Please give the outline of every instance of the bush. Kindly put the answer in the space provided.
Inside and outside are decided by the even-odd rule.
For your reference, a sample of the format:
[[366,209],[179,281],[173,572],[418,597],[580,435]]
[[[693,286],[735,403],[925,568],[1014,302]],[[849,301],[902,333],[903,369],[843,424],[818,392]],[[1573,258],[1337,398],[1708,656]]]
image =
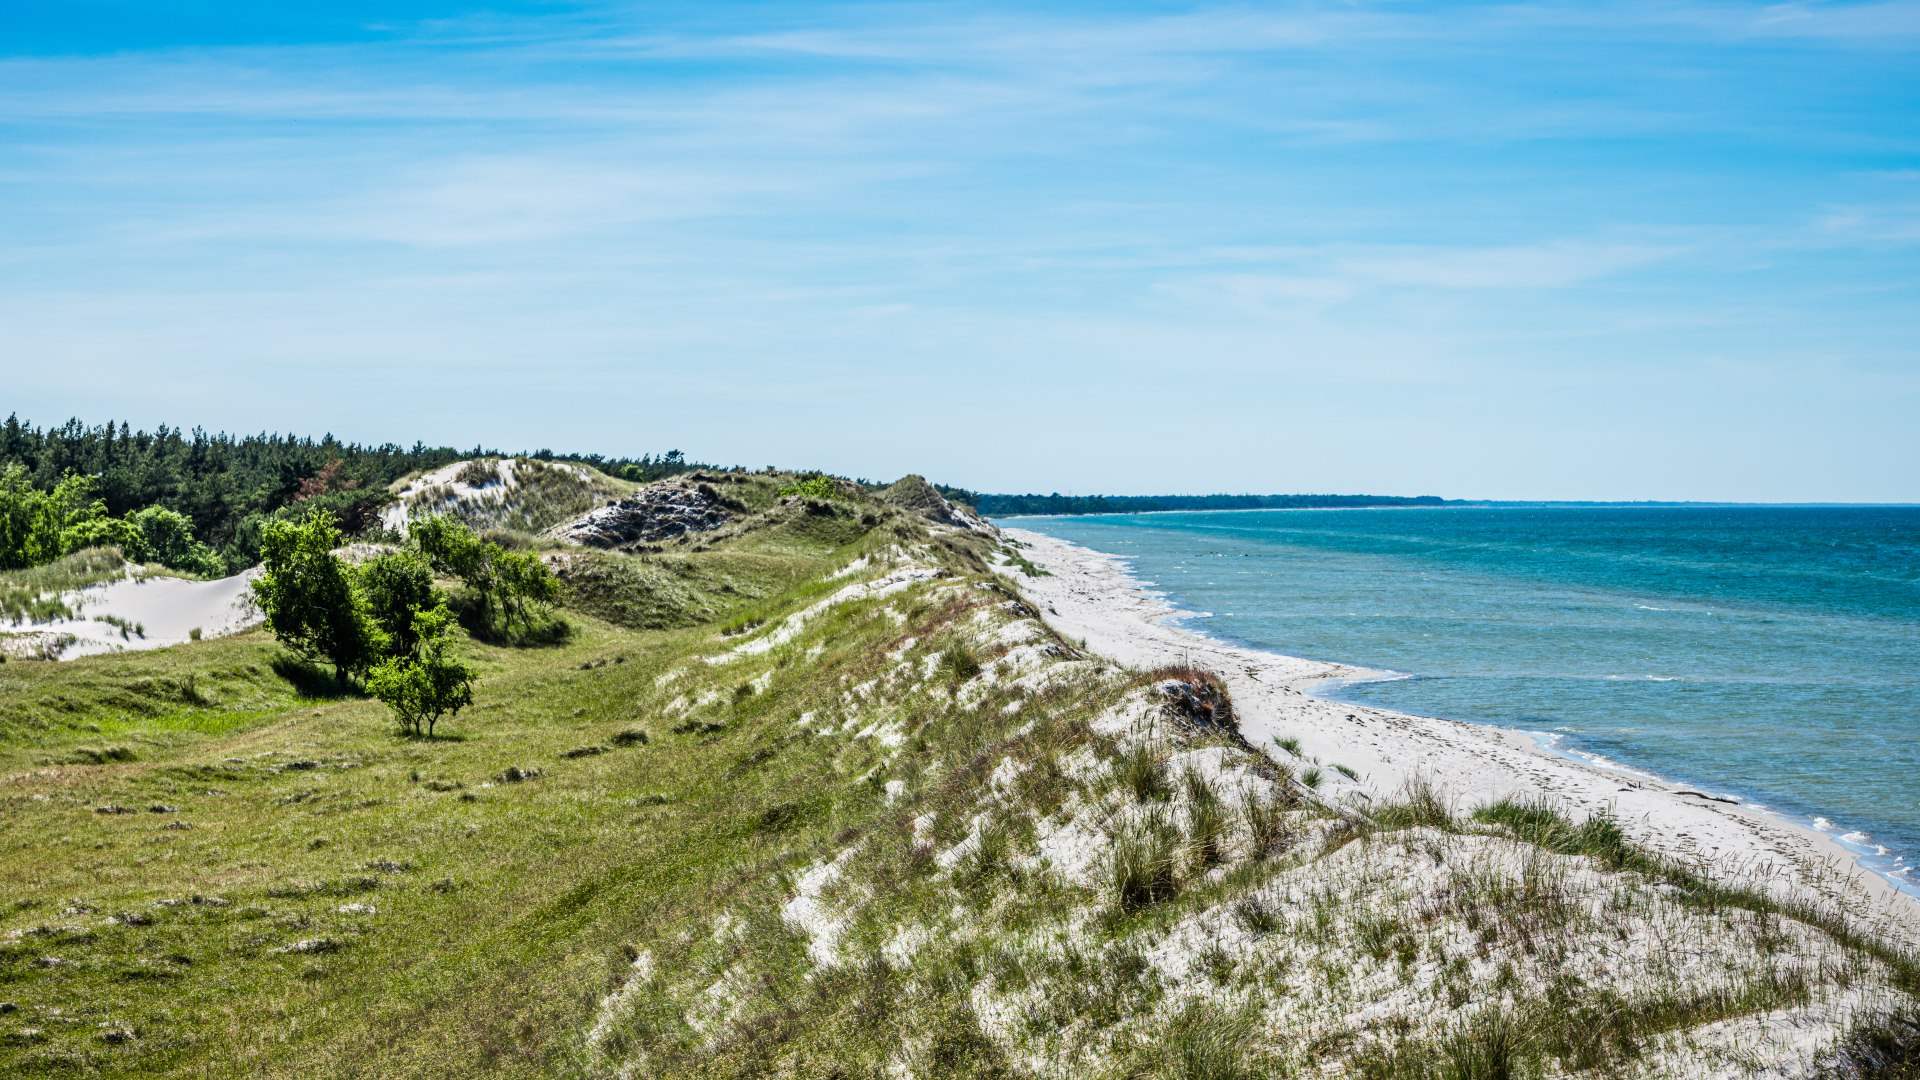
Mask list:
[[432,738],[438,719],[453,715],[472,702],[473,671],[452,654],[452,616],[443,602],[413,615],[411,634],[418,646],[415,652],[388,657],[369,671],[367,681],[368,690],[392,709],[404,733],[418,735],[424,726],[426,735]]
[[332,550],[340,543],[340,534],[329,514],[318,513],[300,522],[268,521],[262,528],[262,574],[251,586],[270,630],[283,645],[307,659],[331,664],[340,683],[366,669],[384,643],[384,636],[368,612],[365,598],[355,586],[354,573]]
[[357,583],[366,603],[367,612],[385,639],[385,651],[391,656],[410,655],[417,650],[419,643],[415,628],[416,615],[444,603],[444,598],[434,590],[432,571],[424,559],[415,553],[402,551],[379,556],[359,567],[356,573]]
[[494,567],[494,574],[504,622],[510,627],[517,621],[523,629],[530,627],[535,613],[545,614],[551,604],[559,595],[559,583],[535,552],[506,550],[496,543],[486,542]]
[[144,557],[173,569],[205,576],[215,576],[223,571],[224,565],[212,549],[195,538],[190,520],[185,515],[158,505],[152,505],[128,514],[126,520],[137,530],[145,548]]
[[60,541],[62,553],[67,553],[87,548],[118,547],[131,561],[140,562],[153,561],[152,553],[139,529],[128,520],[102,516],[90,516],[74,523],[61,531]]
[[473,596],[471,608],[477,631],[532,630],[537,616],[545,616],[560,590],[560,584],[535,552],[510,550],[496,542],[484,540],[468,526],[445,516],[432,516],[411,524],[409,537],[434,570],[460,579]]
[[842,493],[838,485],[831,479],[825,476],[816,476],[782,487],[778,493],[781,498],[797,496],[807,499],[821,501],[830,501],[841,497]]
[[117,547],[133,562],[157,561],[171,568],[204,575],[217,574],[224,566],[212,550],[194,538],[191,521],[183,515],[155,504],[132,512],[122,519],[110,516],[105,502],[95,497],[97,485],[92,477],[69,474],[47,492],[34,487],[24,469],[15,464],[0,472],[0,569],[18,569],[45,564],[67,554],[90,548]]
[[129,534],[125,523],[108,518],[105,504],[95,499],[93,479],[68,473],[50,492],[35,487],[25,469],[15,463],[0,471],[0,569],[21,569],[40,565],[82,548],[118,543]]

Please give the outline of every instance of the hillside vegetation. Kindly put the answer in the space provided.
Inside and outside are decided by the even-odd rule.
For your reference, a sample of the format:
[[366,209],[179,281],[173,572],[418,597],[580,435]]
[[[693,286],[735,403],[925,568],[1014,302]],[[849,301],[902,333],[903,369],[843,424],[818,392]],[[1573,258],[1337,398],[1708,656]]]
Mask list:
[[[19,550],[11,540],[24,530],[7,507],[9,488],[50,494],[83,479],[87,491],[65,501],[84,508],[98,498],[101,512],[87,520],[120,520],[160,510],[183,519],[187,539],[209,549],[189,551],[195,573],[238,572],[258,561],[260,530],[265,522],[320,510],[332,513],[350,535],[378,524],[380,512],[395,499],[389,486],[404,478],[473,459],[501,460],[499,452],[396,444],[364,445],[335,438],[266,433],[242,436],[162,426],[153,431],[135,430],[125,422],[89,426],[76,419],[42,428],[11,414],[0,426],[0,569],[43,562],[73,550],[72,546],[24,561],[8,561]],[[632,458],[538,450],[521,458],[569,463],[580,475],[630,485],[713,467],[689,460],[678,450]],[[79,538],[87,542],[126,545],[131,538],[124,529],[108,535],[97,531]],[[179,540],[171,530],[145,539],[178,546]],[[86,520],[56,524],[54,533]],[[182,570],[181,559],[161,558]]]
[[628,548],[539,547],[565,584],[573,634],[548,647],[459,646],[479,675],[473,703],[433,739],[400,737],[378,701],[334,695],[261,631],[141,654],[0,667],[0,1074],[28,1076],[1344,1076],[1375,1077],[1890,1075],[1920,1054],[1914,961],[1818,912],[1799,910],[1638,853],[1601,819],[1576,824],[1545,804],[1511,803],[1466,813],[1419,789],[1363,815],[1318,799],[1312,765],[1245,745],[1226,694],[1207,671],[1129,671],[1059,638],[1021,598],[998,535],[915,482],[884,491],[782,473],[698,476],[729,506],[724,524]]

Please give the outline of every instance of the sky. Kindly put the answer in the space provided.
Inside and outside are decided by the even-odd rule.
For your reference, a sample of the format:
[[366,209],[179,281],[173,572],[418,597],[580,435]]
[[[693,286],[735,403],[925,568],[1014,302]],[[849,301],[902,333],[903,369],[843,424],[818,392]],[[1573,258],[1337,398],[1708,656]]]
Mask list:
[[1920,502],[1920,3],[1155,4],[427,3],[11,0],[0,34],[0,409],[31,419],[336,434],[351,440],[692,457],[889,479],[910,471],[978,490],[1010,492],[1354,492],[1482,498]]

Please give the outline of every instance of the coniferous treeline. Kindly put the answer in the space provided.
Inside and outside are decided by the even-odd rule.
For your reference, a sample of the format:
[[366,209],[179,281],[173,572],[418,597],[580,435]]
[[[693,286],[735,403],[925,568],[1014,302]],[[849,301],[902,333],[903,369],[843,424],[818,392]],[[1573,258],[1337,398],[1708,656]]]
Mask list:
[[1218,510],[1295,508],[1344,508],[1445,505],[1448,501],[1436,496],[1317,495],[1307,494],[1279,495],[1228,494],[1143,496],[1004,494],[981,494],[971,496],[978,510],[985,516],[1118,514],[1190,510]]
[[[134,430],[125,422],[87,426],[77,419],[41,429],[11,414],[0,428],[0,473],[14,473],[33,487],[51,493],[69,476],[92,477],[90,497],[104,502],[108,513],[117,518],[156,505],[186,516],[197,539],[214,549],[226,569],[237,572],[259,560],[261,526],[270,518],[328,510],[350,536],[374,525],[392,482],[414,471],[436,468],[465,458],[499,453],[477,447],[463,452],[447,446],[360,445],[327,435],[320,438],[268,433],[243,436],[161,426],[152,432]],[[633,458],[559,454],[544,450],[528,456],[581,462],[630,480],[645,481],[706,466],[686,460],[679,451]]]

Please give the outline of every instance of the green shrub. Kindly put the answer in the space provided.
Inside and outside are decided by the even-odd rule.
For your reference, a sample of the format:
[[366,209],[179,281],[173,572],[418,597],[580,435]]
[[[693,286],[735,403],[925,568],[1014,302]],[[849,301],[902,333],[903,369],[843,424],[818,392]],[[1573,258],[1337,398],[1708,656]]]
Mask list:
[[0,569],[20,569],[44,564],[71,552],[98,544],[86,541],[94,521],[107,517],[105,505],[93,498],[94,484],[91,478],[68,474],[49,492],[35,487],[24,467],[14,463],[0,470]]
[[814,476],[783,487],[779,490],[778,495],[783,498],[796,496],[819,501],[830,501],[840,498],[842,493],[838,485],[831,479],[825,476]]
[[355,586],[353,571],[333,552],[341,537],[330,515],[319,512],[299,522],[269,521],[262,528],[263,571],[251,586],[270,630],[285,647],[306,658],[331,664],[340,683],[365,670],[383,645],[381,632],[369,614],[364,596]]
[[431,609],[415,613],[411,632],[418,645],[416,652],[387,658],[367,673],[368,690],[391,708],[404,733],[419,735],[423,726],[428,737],[432,737],[438,719],[453,715],[472,702],[473,671],[451,654],[452,617],[444,602]]
[[431,567],[416,553],[404,551],[380,555],[358,567],[354,575],[368,614],[384,639],[384,651],[393,657],[415,653],[419,643],[415,628],[415,615],[445,602],[434,588]]
[[[467,525],[445,516],[431,516],[412,523],[408,537],[433,570],[458,578],[472,595],[467,608],[473,617],[470,628],[484,635],[503,636],[517,630],[524,636],[535,636],[537,622],[557,623],[551,618],[550,605],[559,595],[561,585],[534,551],[511,550],[494,541],[484,540]],[[565,636],[561,632],[545,635],[550,638]]]
[[215,551],[195,538],[191,520],[181,513],[158,505],[151,505],[128,514],[127,521],[137,530],[144,544],[144,557],[173,569],[204,576],[215,576],[223,571],[224,565]]

